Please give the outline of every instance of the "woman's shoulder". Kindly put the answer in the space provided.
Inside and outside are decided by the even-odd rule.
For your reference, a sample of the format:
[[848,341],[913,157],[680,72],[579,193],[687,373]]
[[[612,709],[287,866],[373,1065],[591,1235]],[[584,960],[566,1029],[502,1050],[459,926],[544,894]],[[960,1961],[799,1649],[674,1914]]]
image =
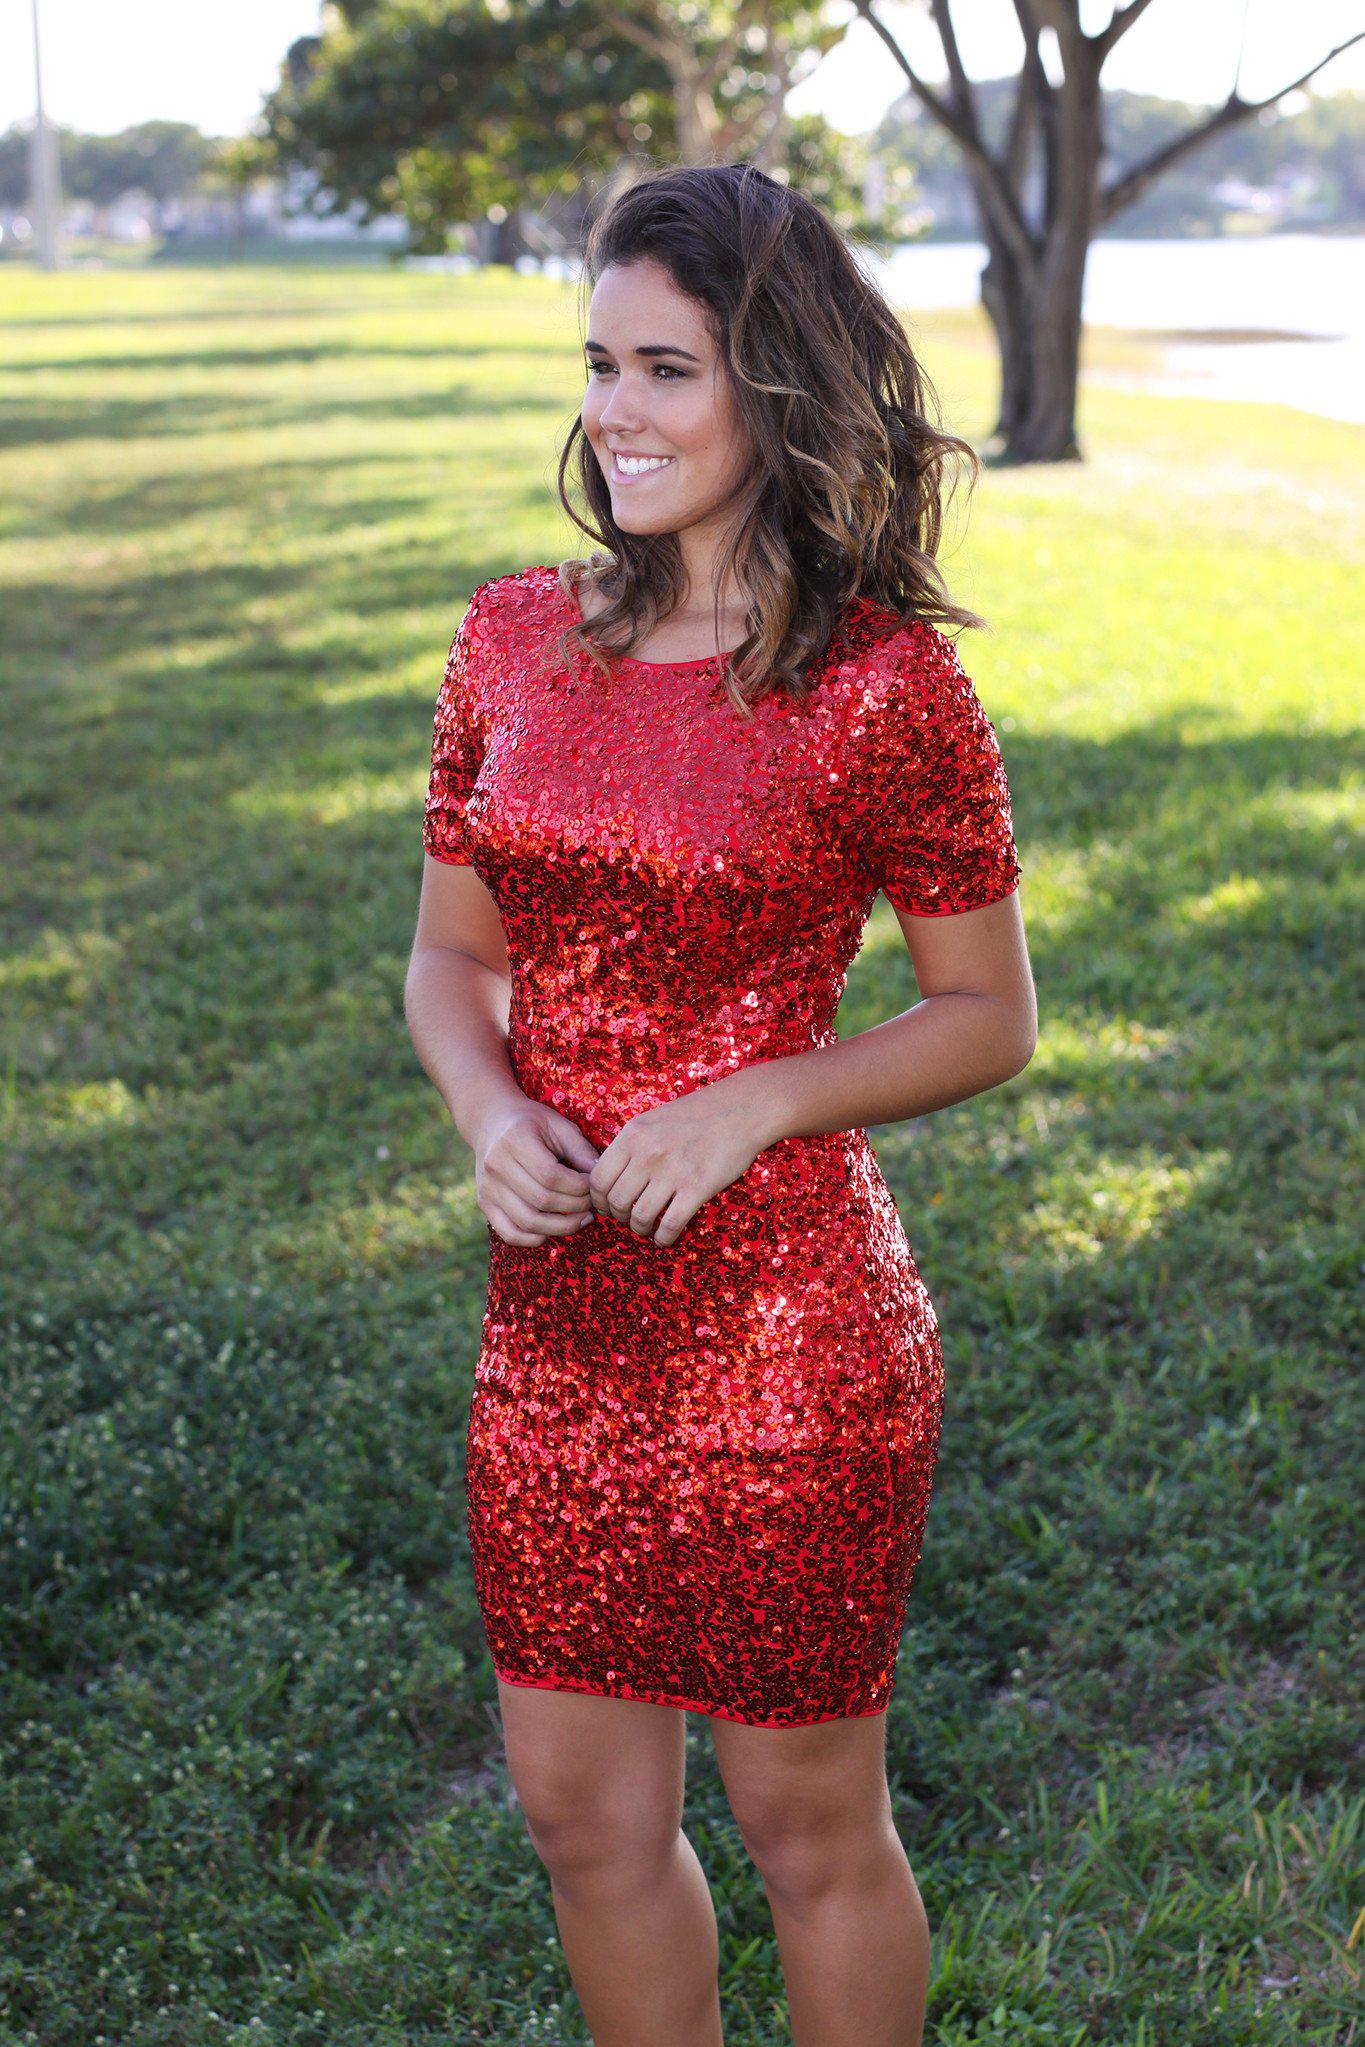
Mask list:
[[535,563],[490,579],[480,587],[494,593],[534,592],[540,594],[558,586],[563,570],[559,563]]
[[533,564],[489,579],[476,586],[469,602],[469,611],[483,630],[512,627],[520,621],[530,622],[544,610],[547,602],[559,588],[560,571],[556,564]]
[[[954,638],[930,620],[919,615],[905,616],[880,600],[859,596],[850,602],[831,646],[834,674],[845,681],[860,679],[874,700],[891,702],[971,688]],[[487,647],[505,639],[513,641],[573,614],[585,615],[581,580],[588,565],[578,558],[562,562],[538,562],[485,580],[475,588],[468,605],[468,622],[477,641]]]
[[966,673],[954,638],[928,618],[917,615],[906,617],[882,602],[859,597],[850,606],[843,638],[843,662],[851,662],[863,679],[889,700],[957,687],[966,681]]
[[883,606],[859,605],[863,628],[855,615],[847,651],[837,668],[835,688],[848,715],[840,728],[855,734],[860,758],[877,771],[884,766],[893,778],[901,773],[903,764],[953,756],[960,761],[974,760],[983,772],[994,772],[999,737],[952,633],[922,615],[904,619]]

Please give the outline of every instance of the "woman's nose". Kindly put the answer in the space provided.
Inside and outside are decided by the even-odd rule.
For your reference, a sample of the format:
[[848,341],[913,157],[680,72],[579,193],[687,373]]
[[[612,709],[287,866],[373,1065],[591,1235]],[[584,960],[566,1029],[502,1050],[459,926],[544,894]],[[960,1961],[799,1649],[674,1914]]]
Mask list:
[[617,429],[628,432],[637,430],[642,423],[640,407],[627,395],[623,395],[623,388],[619,383],[608,396],[599,414],[599,420],[604,428]]
[[639,433],[642,424],[638,416],[629,408],[606,408],[599,417],[600,428],[604,432],[626,436],[633,436]]

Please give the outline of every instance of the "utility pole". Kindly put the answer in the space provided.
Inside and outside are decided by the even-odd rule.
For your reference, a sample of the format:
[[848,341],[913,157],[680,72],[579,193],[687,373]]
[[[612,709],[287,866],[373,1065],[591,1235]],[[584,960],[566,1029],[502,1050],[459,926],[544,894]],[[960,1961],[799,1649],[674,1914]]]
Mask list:
[[60,172],[57,135],[46,119],[43,101],[38,0],[32,0],[32,11],[36,104],[36,117],[30,148],[30,186],[32,210],[35,218],[37,266],[47,271],[60,267],[59,231],[60,196]]

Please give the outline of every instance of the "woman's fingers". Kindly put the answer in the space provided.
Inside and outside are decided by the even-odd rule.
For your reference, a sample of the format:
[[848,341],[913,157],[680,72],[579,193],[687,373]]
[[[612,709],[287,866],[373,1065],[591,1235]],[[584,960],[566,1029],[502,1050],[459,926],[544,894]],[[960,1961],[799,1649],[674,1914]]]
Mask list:
[[487,1212],[489,1222],[506,1241],[522,1245],[539,1244],[553,1238],[572,1235],[581,1227],[595,1219],[592,1209],[575,1215],[550,1214],[539,1212],[515,1195],[504,1194],[492,1202]]
[[498,1161],[495,1169],[503,1178],[509,1191],[515,1192],[537,1209],[556,1214],[578,1214],[591,1205],[586,1175],[550,1160],[543,1164],[538,1158],[529,1161],[514,1155]]

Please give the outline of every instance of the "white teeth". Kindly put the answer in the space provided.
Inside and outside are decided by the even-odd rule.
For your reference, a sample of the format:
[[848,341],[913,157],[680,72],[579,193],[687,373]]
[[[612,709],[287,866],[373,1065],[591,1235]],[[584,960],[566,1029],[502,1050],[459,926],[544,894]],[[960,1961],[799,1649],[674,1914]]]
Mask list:
[[631,458],[618,453],[613,457],[622,474],[637,475],[666,465],[674,458]]

